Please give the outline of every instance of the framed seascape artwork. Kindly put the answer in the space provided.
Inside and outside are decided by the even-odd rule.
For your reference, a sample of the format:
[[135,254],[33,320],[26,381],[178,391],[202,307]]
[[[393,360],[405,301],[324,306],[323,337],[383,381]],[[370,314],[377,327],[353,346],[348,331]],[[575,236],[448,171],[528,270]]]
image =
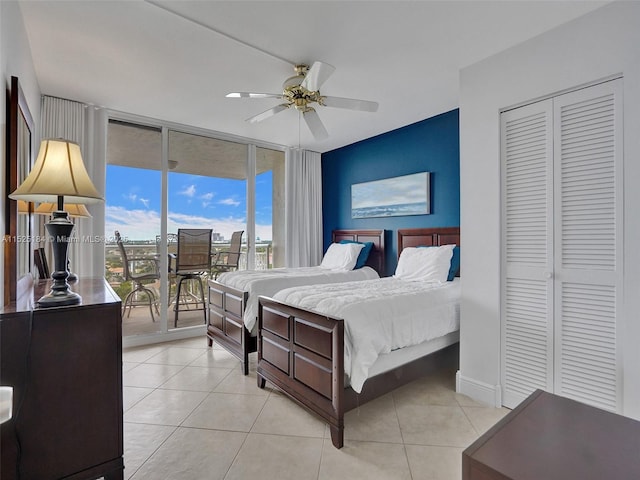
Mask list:
[[361,218],[399,216],[430,214],[430,171],[415,174],[407,175],[352,185],[351,191],[352,201],[352,218]]

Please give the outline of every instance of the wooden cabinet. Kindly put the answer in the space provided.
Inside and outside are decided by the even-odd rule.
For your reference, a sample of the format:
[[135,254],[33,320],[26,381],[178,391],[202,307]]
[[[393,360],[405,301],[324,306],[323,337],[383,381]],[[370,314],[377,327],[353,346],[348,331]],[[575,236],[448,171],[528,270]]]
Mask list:
[[640,478],[640,422],[560,396],[537,390],[465,450],[462,457],[462,480],[624,480]]
[[[1,470],[3,480],[24,479],[34,480],[57,479],[95,479],[118,480],[123,478],[123,433],[121,301],[105,281],[101,279],[80,279],[71,288],[82,296],[82,305],[42,309],[7,307],[0,314],[0,384],[14,386],[13,419],[1,425]],[[42,282],[33,288],[33,298],[37,299],[48,290],[48,282]]]

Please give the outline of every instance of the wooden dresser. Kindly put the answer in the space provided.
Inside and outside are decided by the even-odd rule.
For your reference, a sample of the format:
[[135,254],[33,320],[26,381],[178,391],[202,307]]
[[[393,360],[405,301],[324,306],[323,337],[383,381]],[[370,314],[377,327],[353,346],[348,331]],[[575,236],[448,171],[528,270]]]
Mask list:
[[640,479],[640,422],[537,389],[517,407],[464,451],[462,461],[462,480],[623,480]]
[[[82,305],[42,309],[11,305],[0,310],[0,384],[14,387],[13,418],[0,426],[1,458],[0,473],[2,480],[94,479],[119,480],[123,478],[123,428],[121,309],[120,300],[103,278],[83,279],[72,285],[72,290],[82,295]],[[49,282],[41,282],[34,286],[31,297],[36,299],[48,292]]]

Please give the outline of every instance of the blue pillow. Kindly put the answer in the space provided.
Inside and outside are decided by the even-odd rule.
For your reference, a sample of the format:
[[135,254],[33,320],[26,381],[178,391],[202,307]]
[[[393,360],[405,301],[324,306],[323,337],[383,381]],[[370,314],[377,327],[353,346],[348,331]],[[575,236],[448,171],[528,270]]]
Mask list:
[[364,245],[360,252],[357,260],[354,269],[359,269],[366,265],[367,260],[370,253],[373,247],[373,242],[360,242],[349,240],[342,240],[338,243],[344,244],[355,243]]
[[453,254],[452,256],[450,268],[447,280],[449,281],[453,281],[455,277],[458,273],[460,268],[460,246],[455,246],[453,250]]
[[[455,245],[453,252],[450,264],[450,268],[448,274],[447,281],[453,281],[455,277],[458,273],[460,268],[460,247]],[[436,246],[418,246],[418,248],[430,248]]]

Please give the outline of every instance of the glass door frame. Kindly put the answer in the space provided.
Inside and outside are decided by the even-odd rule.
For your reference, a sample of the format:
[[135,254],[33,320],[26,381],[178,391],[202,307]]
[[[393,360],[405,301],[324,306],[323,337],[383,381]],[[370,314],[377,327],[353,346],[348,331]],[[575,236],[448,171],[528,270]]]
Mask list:
[[[219,140],[228,141],[247,145],[246,224],[245,228],[247,243],[247,268],[255,268],[255,220],[256,154],[257,148],[262,148],[286,152],[286,146],[271,143],[210,130],[113,110],[107,110],[107,133],[109,120],[113,120],[126,122],[136,125],[146,126],[161,129],[162,138],[162,157],[160,162],[161,180],[161,216],[160,235],[163,240],[160,245],[160,264],[162,279],[160,288],[161,302],[168,298],[168,259],[167,250],[168,208],[169,138],[169,131],[176,131],[182,133],[208,137]],[[159,322],[160,332],[123,337],[123,346],[128,347],[168,341],[206,335],[206,325],[169,330],[167,309],[161,309]],[[107,143],[105,138],[105,153]]]

